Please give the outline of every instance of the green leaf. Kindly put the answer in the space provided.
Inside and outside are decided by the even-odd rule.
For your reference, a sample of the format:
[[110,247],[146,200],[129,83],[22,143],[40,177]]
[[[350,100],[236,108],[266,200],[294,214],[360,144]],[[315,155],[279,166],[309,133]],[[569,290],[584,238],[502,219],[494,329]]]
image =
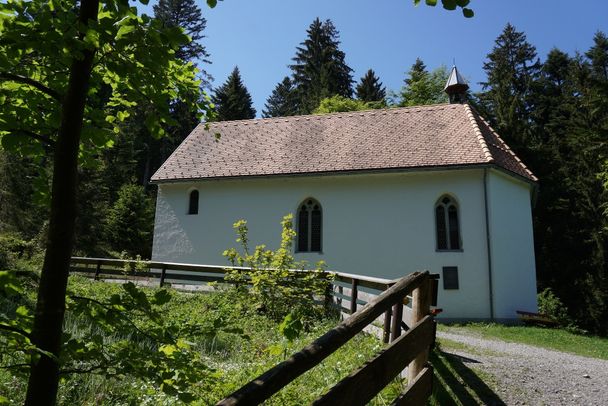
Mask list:
[[471,9],[467,8],[463,8],[462,12],[463,12],[464,17],[468,18],[472,18],[474,15],[474,11]]
[[457,5],[460,7],[466,7],[470,2],[470,0],[456,0]]
[[437,0],[425,0],[426,5],[434,7],[435,5],[436,7],[437,1]]
[[207,4],[210,8],[214,8],[217,4],[217,0],[207,0]]
[[301,334],[303,327],[301,319],[292,313],[289,313],[283,320],[279,326],[279,331],[287,340],[291,342]]
[[170,301],[171,297],[171,295],[167,290],[163,289],[164,290],[157,291],[154,295],[154,304],[159,305],[159,306],[165,304]]
[[451,10],[455,10],[457,6],[456,0],[442,0],[442,4],[444,9]]
[[98,48],[99,46],[99,32],[93,29],[88,29],[86,32],[84,39],[84,42],[88,45],[93,48]]
[[24,306],[19,306],[15,311],[16,314],[23,317],[28,317],[30,314],[28,309]]
[[130,33],[135,30],[135,26],[131,25],[122,25],[118,31],[116,36],[115,39],[118,40],[122,38]]
[[165,354],[166,356],[171,357],[172,357],[175,352],[177,351],[177,347],[175,345],[169,344],[167,345],[163,345],[159,348],[159,352],[161,352]]

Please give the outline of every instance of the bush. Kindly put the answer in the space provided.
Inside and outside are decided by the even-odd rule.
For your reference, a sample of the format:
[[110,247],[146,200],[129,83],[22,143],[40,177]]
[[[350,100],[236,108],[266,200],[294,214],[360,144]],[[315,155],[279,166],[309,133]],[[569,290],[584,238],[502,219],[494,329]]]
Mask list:
[[16,258],[29,257],[32,255],[33,247],[31,243],[22,239],[17,234],[5,234],[0,236],[0,269],[6,269],[11,268]]
[[[296,234],[293,229],[292,215],[286,215],[282,221],[282,233],[280,246],[276,251],[268,250],[265,245],[256,246],[252,254],[249,247],[248,230],[245,220],[241,220],[233,224],[238,236],[236,241],[241,244],[243,253],[234,248],[224,251],[223,255],[227,258],[233,266],[245,266],[251,268],[246,270],[229,269],[226,275],[226,280],[237,284],[237,288],[249,296],[260,311],[277,321],[282,320],[281,331],[289,339],[297,335],[297,330],[305,328],[310,320],[322,314],[324,306],[318,303],[317,298],[324,297],[333,276],[325,271],[325,265],[322,261],[316,264],[315,269],[303,271],[307,268],[307,263],[303,261],[296,261],[292,254],[293,242]],[[251,289],[244,288],[247,284],[251,284]]]
[[537,295],[538,301],[539,312],[548,316],[554,320],[561,326],[574,333],[584,333],[575,324],[569,315],[567,307],[562,302],[553,292],[550,288],[546,288]]

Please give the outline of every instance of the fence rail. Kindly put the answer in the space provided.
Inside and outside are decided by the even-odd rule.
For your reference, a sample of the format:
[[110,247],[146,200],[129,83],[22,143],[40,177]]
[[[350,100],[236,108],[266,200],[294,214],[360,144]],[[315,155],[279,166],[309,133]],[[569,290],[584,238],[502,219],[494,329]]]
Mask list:
[[[413,273],[401,278],[392,280],[338,272],[330,272],[334,276],[331,288],[328,292],[343,312],[350,315],[343,322],[285,361],[267,371],[217,404],[222,406],[259,404],[298,377],[318,364],[383,315],[383,341],[391,344],[361,368],[344,379],[315,401],[314,405],[365,405],[408,365],[408,388],[392,403],[396,405],[423,404],[430,395],[432,382],[432,369],[428,363],[428,352],[435,338],[435,323],[430,312],[430,305],[436,305],[437,293],[437,276],[426,271]],[[223,281],[226,268],[247,270],[247,267],[230,267],[150,261],[73,257],[71,261],[71,272],[85,274],[98,279],[102,277],[126,279],[135,278],[158,279],[160,287],[171,280],[193,282]],[[404,306],[411,301],[410,321],[411,327],[401,336]]]

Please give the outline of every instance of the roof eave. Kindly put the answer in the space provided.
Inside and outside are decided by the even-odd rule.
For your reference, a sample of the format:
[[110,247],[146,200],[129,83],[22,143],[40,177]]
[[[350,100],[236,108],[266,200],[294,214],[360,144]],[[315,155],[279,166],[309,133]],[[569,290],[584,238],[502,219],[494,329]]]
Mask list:
[[493,162],[483,162],[479,163],[448,165],[425,166],[413,167],[384,168],[370,169],[361,169],[334,171],[290,173],[274,174],[240,175],[232,176],[196,177],[190,177],[186,178],[151,180],[149,184],[154,184],[158,185],[163,184],[226,180],[247,179],[274,178],[308,177],[315,176],[340,176],[356,174],[396,173],[423,172],[453,170],[461,170],[483,168],[496,168],[516,178],[532,185],[537,185],[536,181],[525,177],[500,166]]

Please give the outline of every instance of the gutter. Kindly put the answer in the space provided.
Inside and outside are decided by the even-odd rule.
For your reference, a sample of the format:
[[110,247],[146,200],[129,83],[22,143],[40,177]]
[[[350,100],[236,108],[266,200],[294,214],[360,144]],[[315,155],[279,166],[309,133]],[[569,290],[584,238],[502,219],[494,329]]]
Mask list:
[[492,256],[491,247],[490,232],[489,219],[488,196],[488,169],[484,168],[483,184],[484,192],[484,200],[486,235],[487,256],[488,260],[488,270],[489,292],[490,318],[491,320],[495,320],[494,309],[493,286],[492,273]]

